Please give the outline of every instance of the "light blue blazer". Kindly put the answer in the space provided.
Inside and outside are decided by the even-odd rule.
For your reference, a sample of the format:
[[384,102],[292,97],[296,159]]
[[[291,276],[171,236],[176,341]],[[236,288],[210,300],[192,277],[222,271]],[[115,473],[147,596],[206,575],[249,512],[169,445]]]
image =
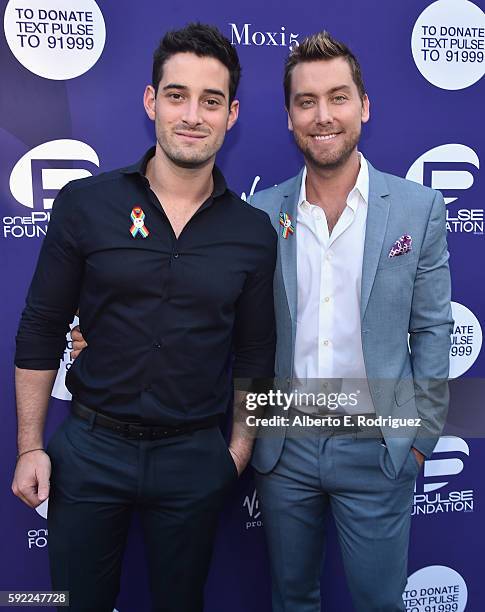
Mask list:
[[[450,335],[453,324],[450,304],[451,290],[446,233],[444,200],[439,192],[410,181],[377,171],[369,163],[369,197],[363,260],[360,308],[363,356],[371,394],[377,415],[421,419],[421,426],[396,429],[382,427],[382,433],[395,469],[399,473],[412,445],[427,457],[431,455],[444,426],[449,402],[448,386]],[[251,197],[250,203],[268,214],[279,236],[274,288],[277,340],[275,372],[279,388],[291,390],[295,347],[297,300],[297,208],[302,176],[302,170],[298,175],[275,187],[258,192]],[[266,473],[272,470],[280,457],[286,431],[282,427],[280,432],[262,436],[256,442],[252,464],[259,472]],[[412,251],[403,255],[390,258],[389,253],[395,242],[405,234],[412,236]],[[291,216],[295,231],[285,239],[279,221],[281,212]]]

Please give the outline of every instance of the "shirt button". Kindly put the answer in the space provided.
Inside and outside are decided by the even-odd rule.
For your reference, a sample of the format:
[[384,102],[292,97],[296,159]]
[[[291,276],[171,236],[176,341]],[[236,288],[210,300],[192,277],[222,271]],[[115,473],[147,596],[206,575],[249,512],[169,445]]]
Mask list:
[[325,297],[323,301],[326,303],[328,303],[330,301],[330,297],[326,296],[328,297]]
[[323,340],[322,343],[324,346],[328,346],[329,344],[329,340]]
[[174,253],[173,256],[176,260],[177,259],[179,258],[179,253]]
[[144,391],[149,393],[150,392],[152,391],[152,387],[150,386],[146,386],[144,389]]
[[161,348],[161,343],[157,342],[154,343],[154,348],[159,349]]

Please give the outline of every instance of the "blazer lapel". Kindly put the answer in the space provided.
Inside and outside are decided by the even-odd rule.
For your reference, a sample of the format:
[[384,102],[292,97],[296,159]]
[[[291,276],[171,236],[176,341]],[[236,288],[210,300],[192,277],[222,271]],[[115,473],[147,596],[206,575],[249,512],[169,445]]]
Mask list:
[[375,170],[368,162],[369,170],[369,197],[363,258],[361,296],[361,319],[363,319],[367,307],[382,249],[388,219],[390,202],[388,187],[383,174]]
[[281,270],[292,323],[296,323],[297,295],[297,240],[298,232],[296,220],[297,218],[297,208],[303,170],[303,168],[300,172],[288,186],[288,190],[283,196],[281,203],[280,213],[290,215],[294,230],[294,234],[288,234],[287,238],[283,238],[283,227],[279,224],[278,233],[279,237],[278,242],[279,258],[281,266]]

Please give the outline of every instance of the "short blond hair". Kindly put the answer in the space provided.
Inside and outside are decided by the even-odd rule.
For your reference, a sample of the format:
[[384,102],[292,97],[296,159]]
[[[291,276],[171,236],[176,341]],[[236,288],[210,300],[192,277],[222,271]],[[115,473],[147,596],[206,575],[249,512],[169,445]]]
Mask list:
[[322,31],[305,38],[298,46],[294,46],[285,63],[284,78],[284,84],[285,104],[287,109],[289,109],[290,103],[291,81],[292,72],[296,65],[300,63],[322,60],[328,60],[341,57],[347,61],[351,70],[352,78],[359,92],[360,97],[364,98],[366,92],[362,76],[360,65],[357,59],[348,47],[343,43],[335,39],[326,31]]

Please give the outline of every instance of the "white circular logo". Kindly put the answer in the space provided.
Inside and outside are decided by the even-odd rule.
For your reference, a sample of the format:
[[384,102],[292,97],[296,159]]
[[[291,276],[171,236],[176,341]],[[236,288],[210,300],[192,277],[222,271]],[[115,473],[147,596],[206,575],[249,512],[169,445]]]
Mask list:
[[413,573],[409,578],[403,596],[406,612],[427,612],[431,610],[449,610],[455,612],[464,612],[467,603],[468,595],[466,583],[458,572],[446,566],[435,565],[423,568]]
[[461,304],[456,302],[451,302],[452,311],[454,322],[453,333],[451,337],[450,362],[449,378],[457,378],[469,370],[476,360],[480,352],[482,344],[482,331],[481,326],[477,318],[468,308]]
[[[73,361],[70,356],[70,352],[72,349],[72,341],[70,335],[70,331],[66,336],[66,347],[61,362],[51,394],[54,398],[69,401],[72,399],[72,395],[65,386],[65,379],[67,372],[72,365]],[[79,324],[78,317],[75,317],[70,327],[72,328]]]
[[427,7],[417,19],[412,34],[411,45],[414,61],[421,74],[432,84],[442,89],[451,90],[463,89],[476,83],[485,73],[485,15],[479,7],[467,0],[438,0]]
[[[420,184],[439,190],[450,190],[458,193],[463,190],[469,189],[474,183],[474,177],[470,170],[472,166],[479,169],[480,161],[475,151],[466,145],[455,143],[449,143],[432,148],[420,156],[410,167],[405,178]],[[454,201],[458,197],[444,197],[446,205]]]
[[[40,144],[29,151],[18,160],[11,172],[9,184],[12,196],[21,204],[30,208],[35,208],[33,167],[36,162],[40,164],[39,173],[38,198],[41,202],[41,209],[51,209],[54,199],[51,192],[49,197],[43,197],[47,192],[58,191],[69,181],[90,176],[92,172],[85,168],[79,167],[80,162],[84,161],[91,165],[99,167],[100,162],[97,154],[92,147],[81,141],[69,139],[59,139]],[[76,167],[71,168],[62,167],[65,162],[76,161]],[[60,167],[56,168],[56,161]]]
[[59,80],[71,79],[80,76],[92,68],[101,55],[105,44],[106,32],[104,18],[95,0],[46,0],[40,3],[32,0],[10,0],[5,11],[4,20],[5,37],[12,52],[18,61],[26,68],[35,74],[48,79]]

